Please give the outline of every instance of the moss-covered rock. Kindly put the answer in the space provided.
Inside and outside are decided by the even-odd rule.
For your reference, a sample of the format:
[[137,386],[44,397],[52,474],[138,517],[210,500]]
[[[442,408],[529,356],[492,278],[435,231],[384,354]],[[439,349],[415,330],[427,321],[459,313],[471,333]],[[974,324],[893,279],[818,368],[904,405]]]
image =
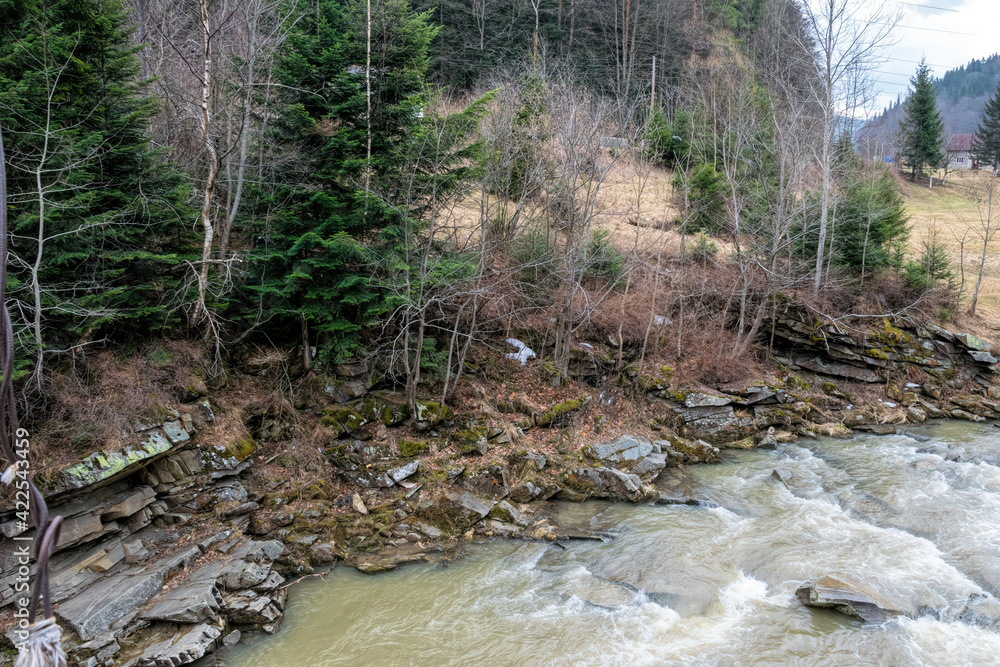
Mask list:
[[719,463],[719,448],[700,440],[689,440],[668,432],[663,439],[655,441],[654,444],[659,444],[667,453],[671,461],[678,460],[683,463]]
[[426,423],[430,425],[434,425],[440,422],[449,420],[452,416],[453,412],[449,406],[433,401],[416,401],[416,417],[417,421]]
[[516,524],[520,522],[522,518],[521,512],[509,502],[503,499],[489,512],[488,517],[505,523]]
[[494,503],[488,503],[463,489],[456,489],[447,491],[424,503],[417,510],[416,515],[436,527],[448,533],[462,532],[487,515],[493,507]]
[[801,391],[808,391],[811,387],[810,383],[807,382],[798,375],[794,373],[789,373],[785,379],[785,381],[789,387],[795,388]]
[[94,452],[77,462],[46,478],[38,477],[35,481],[46,494],[53,494],[94,485],[122,476],[130,470],[139,470],[150,462],[167,454],[175,445],[158,430],[148,434],[138,445],[128,446],[116,452],[100,451]]
[[634,386],[641,391],[654,394],[663,398],[670,384],[650,374],[639,374],[634,381]]
[[459,431],[454,434],[452,441],[457,447],[460,453],[464,455],[482,455],[486,454],[489,448],[488,440],[490,433],[490,428],[484,425],[482,426],[476,426]]
[[582,399],[572,399],[558,403],[534,418],[534,425],[540,427],[553,427],[565,425],[569,420],[573,413],[577,411],[589,402],[590,398],[589,396]]
[[320,418],[320,423],[331,428],[336,432],[337,436],[350,435],[369,422],[364,415],[353,409],[345,407],[331,407],[324,410],[324,416]]
[[399,450],[401,455],[407,457],[412,457],[428,451],[429,445],[427,441],[402,439],[398,444]]

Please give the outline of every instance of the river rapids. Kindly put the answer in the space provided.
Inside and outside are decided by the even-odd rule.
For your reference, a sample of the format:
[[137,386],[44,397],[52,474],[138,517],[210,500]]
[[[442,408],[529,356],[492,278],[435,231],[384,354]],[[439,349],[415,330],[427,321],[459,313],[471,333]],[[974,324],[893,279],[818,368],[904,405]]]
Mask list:
[[[600,665],[811,666],[884,665],[890,667],[1000,665],[1000,632],[962,618],[971,596],[1000,596],[1000,429],[946,421],[892,436],[805,440],[769,451],[728,452],[724,463],[666,471],[657,483],[663,493],[703,501],[697,505],[634,505],[599,502],[554,503],[547,507],[557,525],[579,527],[607,537],[605,541],[569,541],[564,549],[550,543],[497,541],[474,547],[468,557],[456,563],[413,565],[372,577],[341,566],[324,578],[298,583],[292,590],[282,631],[237,647],[223,659],[229,667],[298,667],[328,665]],[[829,573],[861,582],[908,615],[880,625],[867,624],[831,610],[806,608],[794,595],[801,583]]]

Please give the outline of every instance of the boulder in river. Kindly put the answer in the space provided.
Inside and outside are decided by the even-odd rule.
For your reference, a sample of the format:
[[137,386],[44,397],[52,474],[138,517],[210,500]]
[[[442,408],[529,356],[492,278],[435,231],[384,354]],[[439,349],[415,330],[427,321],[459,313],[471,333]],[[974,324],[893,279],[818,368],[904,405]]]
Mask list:
[[973,596],[959,618],[964,622],[982,627],[991,628],[1000,628],[1000,602],[995,598],[987,594]]
[[486,502],[463,489],[455,489],[444,493],[432,500],[423,504],[418,510],[419,515],[437,527],[453,531],[464,530],[472,525],[487,515],[497,501]]
[[796,591],[796,595],[804,605],[821,608],[830,608],[870,623],[883,623],[905,613],[894,608],[876,592],[863,584],[838,577],[827,575],[804,585]]

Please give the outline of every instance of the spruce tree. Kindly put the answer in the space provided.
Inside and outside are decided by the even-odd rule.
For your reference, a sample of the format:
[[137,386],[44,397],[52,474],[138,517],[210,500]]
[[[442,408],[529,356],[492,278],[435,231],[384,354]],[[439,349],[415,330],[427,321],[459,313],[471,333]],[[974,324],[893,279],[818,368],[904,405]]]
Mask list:
[[843,184],[838,200],[838,243],[837,260],[840,265],[863,274],[899,264],[910,232],[909,221],[902,198],[890,172],[880,164],[867,167],[858,167],[849,172]]
[[0,3],[0,119],[7,141],[12,237],[12,296],[21,302],[15,312],[24,312],[37,361],[41,362],[43,348],[67,349],[84,338],[123,332],[128,321],[130,331],[170,326],[170,298],[177,288],[176,274],[170,271],[182,242],[186,192],[178,175],[166,167],[150,144],[146,127],[157,106],[144,93],[127,13],[120,0],[27,0],[16,3]]
[[914,90],[906,103],[904,120],[901,122],[902,144],[901,156],[910,163],[913,180],[924,171],[925,166],[935,166],[944,158],[943,143],[943,123],[937,104],[929,68],[923,62],[918,66],[916,75],[910,80]]
[[1000,83],[998,83],[997,90],[985,106],[984,113],[973,140],[973,155],[980,163],[989,165],[995,170],[1000,168]]
[[436,32],[425,15],[414,12],[405,0],[387,0],[373,6],[371,64],[371,118],[367,118],[366,17],[364,0],[302,0],[302,18],[288,38],[277,72],[284,96],[278,103],[279,116],[272,142],[277,158],[273,191],[251,193],[260,225],[250,288],[257,293],[264,311],[272,315],[267,328],[273,340],[287,339],[293,331],[306,348],[317,347],[322,361],[344,360],[362,352],[364,327],[375,322],[383,300],[371,281],[369,247],[381,229],[392,225],[396,212],[364,189],[375,191],[379,182],[392,177],[406,153],[399,148],[411,128],[420,123],[429,44]]

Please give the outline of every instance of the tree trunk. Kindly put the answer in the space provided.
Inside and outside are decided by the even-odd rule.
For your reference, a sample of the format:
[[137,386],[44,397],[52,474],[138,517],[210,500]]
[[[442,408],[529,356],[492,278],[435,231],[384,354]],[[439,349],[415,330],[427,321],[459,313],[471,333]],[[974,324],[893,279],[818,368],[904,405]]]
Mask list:
[[203,32],[203,62],[201,105],[202,111],[201,120],[202,137],[208,158],[208,172],[206,178],[202,207],[200,215],[204,233],[201,264],[198,274],[198,287],[199,301],[196,307],[194,322],[199,321],[202,316],[209,317],[207,301],[208,275],[213,243],[214,227],[211,218],[211,210],[218,165],[218,156],[210,135],[211,116],[210,112],[211,36],[207,6],[207,0],[199,0]]

